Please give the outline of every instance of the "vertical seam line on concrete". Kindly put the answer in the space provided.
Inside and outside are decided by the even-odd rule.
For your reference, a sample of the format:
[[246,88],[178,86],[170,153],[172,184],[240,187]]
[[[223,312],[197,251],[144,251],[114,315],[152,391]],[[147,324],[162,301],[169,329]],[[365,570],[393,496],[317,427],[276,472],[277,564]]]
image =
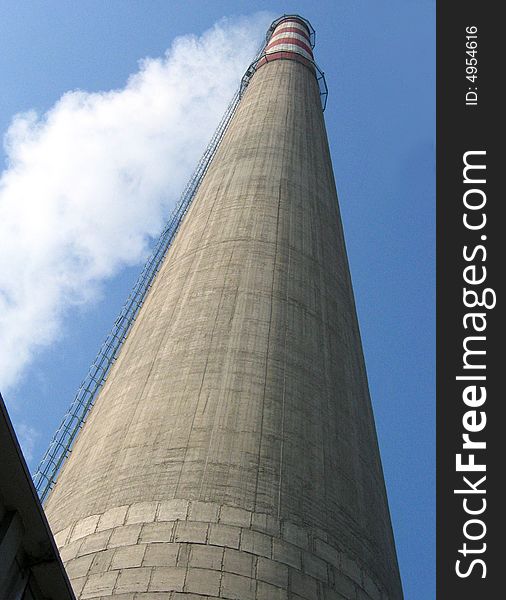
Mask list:
[[[204,485],[205,477],[209,460],[209,455],[216,429],[217,420],[219,413],[217,406],[213,419],[207,452],[206,455],[206,459],[202,475],[201,484],[199,491],[199,498],[202,499],[202,493]],[[233,312],[231,317],[229,321],[230,325],[230,329],[232,329],[232,323],[235,316],[237,305],[238,289],[236,286],[233,307]],[[223,364],[228,364],[230,351],[230,343],[229,345],[226,358]],[[222,384],[220,387],[220,391],[219,396],[221,399],[221,394],[224,386],[223,379],[222,377]],[[231,256],[232,259],[232,253]]]
[[[324,477],[324,481],[327,481],[328,471],[326,445],[329,438],[328,431],[331,412],[330,407],[330,393],[331,388],[328,377],[329,369],[331,369],[330,360],[331,351],[329,345],[329,336],[327,335],[325,326],[328,321],[328,316],[326,311],[324,298],[328,295],[323,272],[320,268],[320,273],[319,282],[320,286],[319,301],[320,323],[322,335],[322,349],[324,365],[325,397],[325,405],[320,404],[320,416],[321,422],[326,434],[321,436],[322,465]],[[314,237],[318,251],[319,265],[325,265],[325,253],[322,236],[318,236],[315,230]],[[320,125],[324,118],[322,113],[317,115],[307,113],[306,118],[313,123],[312,132],[316,129],[321,129]],[[318,195],[316,195],[316,200],[313,205],[317,218],[317,223],[323,224],[324,216]],[[325,527],[329,529],[328,492],[328,486],[324,486],[325,512],[323,519],[325,523]],[[310,144],[308,147],[314,162],[318,160],[314,145]],[[306,93],[311,94],[312,91],[306,87]],[[314,124],[315,118],[318,122]]]
[[[209,351],[211,351],[211,349],[215,332],[218,318],[222,306],[225,287],[232,259],[233,253],[231,251],[225,273],[224,284],[221,291],[220,300],[217,308],[209,345]],[[204,467],[202,473],[198,496],[201,500],[201,494],[204,483],[205,475],[207,468],[214,429],[213,427],[209,435],[209,440]],[[207,371],[207,368],[209,360],[209,353],[207,355],[206,362],[199,392],[199,399],[201,393]],[[207,397],[203,412],[206,411],[208,399]],[[193,425],[197,411],[196,409],[192,423],[192,428],[193,430]],[[177,483],[176,490],[179,485],[179,478]]]
[[269,323],[267,339],[267,347],[265,363],[265,374],[262,401],[260,429],[257,464],[258,464],[255,487],[254,508],[253,512],[256,512],[257,501],[258,497],[258,488],[260,469],[261,454],[264,420],[265,402],[267,387],[267,381],[270,353],[270,344],[274,298],[274,287],[276,271],[277,255],[278,257],[280,208],[281,200],[281,182],[280,180],[278,195],[278,203],[276,227],[276,237],[275,252],[273,266],[271,289],[271,299],[269,315]]
[[291,252],[291,243],[292,212],[289,210],[288,243],[288,258],[285,303],[285,325],[283,351],[283,380],[282,401],[281,424],[280,456],[278,490],[278,509],[277,511],[278,519],[281,518],[281,506],[282,484],[284,449],[284,437],[285,415],[286,393],[286,374],[287,352],[288,313],[289,284],[290,280]]
[[[271,298],[268,333],[267,340],[267,347],[265,365],[265,377],[262,404],[260,430],[258,454],[258,466],[256,476],[254,504],[254,512],[256,512],[258,497],[258,488],[260,469],[261,454],[264,422],[265,401],[266,395],[270,348],[270,343],[272,319],[274,299],[274,288],[276,271],[276,267],[278,255],[280,214],[282,194],[281,191],[283,170],[282,166],[280,174],[280,179],[278,191],[278,205],[277,210],[276,233],[275,255],[274,257],[272,278],[271,291]],[[287,128],[288,116],[288,107],[285,114],[285,133]]]
[[[331,354],[329,347],[329,338],[325,333],[325,325],[328,317],[326,313],[324,297],[327,293],[323,273],[320,269],[320,292],[319,296],[320,302],[320,321],[324,340],[323,347],[323,356],[325,364],[330,368],[329,354]],[[328,381],[328,370],[325,368],[326,406],[326,419],[322,419],[323,427],[328,430],[328,424],[331,412],[329,399],[330,387]],[[327,476],[327,461],[325,449],[325,440],[328,440],[328,436],[322,435],[323,471],[325,479]],[[326,526],[328,529],[328,491],[326,485],[324,489],[326,510],[324,517]],[[320,255],[320,264],[324,265],[324,252],[322,239],[320,238],[318,246]],[[315,202],[320,224],[322,221],[322,213],[318,202]],[[320,406],[320,414],[321,414],[323,406]]]

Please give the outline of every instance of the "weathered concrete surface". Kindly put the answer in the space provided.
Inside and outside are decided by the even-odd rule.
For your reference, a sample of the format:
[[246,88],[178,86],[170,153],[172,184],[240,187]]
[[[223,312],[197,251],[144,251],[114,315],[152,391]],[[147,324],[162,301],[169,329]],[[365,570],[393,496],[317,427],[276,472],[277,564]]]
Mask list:
[[328,147],[315,77],[306,66],[287,59],[264,64],[255,74],[135,324],[45,507],[80,599],[113,596],[124,598],[338,599],[400,600],[402,596]]

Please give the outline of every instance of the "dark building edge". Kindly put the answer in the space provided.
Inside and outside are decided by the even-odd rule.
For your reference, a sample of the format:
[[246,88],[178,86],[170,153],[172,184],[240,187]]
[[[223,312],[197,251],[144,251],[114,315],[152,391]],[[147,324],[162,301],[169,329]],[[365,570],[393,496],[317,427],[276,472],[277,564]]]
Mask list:
[[27,466],[3,400],[0,393],[0,600],[76,600],[60,557],[53,536],[37,495]]

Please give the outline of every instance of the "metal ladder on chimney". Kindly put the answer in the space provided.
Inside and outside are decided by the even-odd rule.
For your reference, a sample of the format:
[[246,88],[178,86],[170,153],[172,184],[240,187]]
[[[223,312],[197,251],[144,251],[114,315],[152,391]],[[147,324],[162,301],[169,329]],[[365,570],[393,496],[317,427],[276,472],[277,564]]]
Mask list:
[[[184,190],[178,203],[169,217],[168,221],[153,249],[129,296],[84,379],[42,459],[33,478],[40,499],[43,503],[55,484],[59,473],[66,459],[70,454],[77,435],[83,426],[133,324],[155,278],[204,177],[254,72],[259,61],[265,54],[265,48],[277,24],[283,17],[273,22],[253,61],[243,77],[240,84],[214,134]],[[324,76],[315,63],[323,110],[325,109],[327,91]]]
[[[219,124],[183,192],[179,201],[170,216],[133,288],[77,392],[62,420],[38,466],[33,479],[36,490],[42,503],[43,503],[54,486],[62,466],[72,450],[73,445],[112,367],[145,299],[169,249],[208,169],[249,82],[249,78],[245,75],[227,108]],[[258,49],[254,63],[262,56],[268,41],[268,36]]]
[[129,296],[84,379],[41,461],[33,478],[40,500],[44,502],[55,483],[60,470],[65,460],[71,452],[76,436],[84,424],[97,396],[105,381],[133,324],[167,252],[170,247],[205,175],[239,103],[243,87],[235,94],[214,134],[184,190],[180,199],[170,216],[167,223],[153,249]]

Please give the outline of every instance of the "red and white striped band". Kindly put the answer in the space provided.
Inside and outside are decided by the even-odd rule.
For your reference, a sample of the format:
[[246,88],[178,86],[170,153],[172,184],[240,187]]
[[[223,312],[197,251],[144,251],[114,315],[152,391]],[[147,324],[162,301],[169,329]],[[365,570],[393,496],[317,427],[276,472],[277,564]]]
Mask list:
[[287,17],[279,22],[274,30],[265,50],[265,56],[257,63],[257,68],[266,63],[278,59],[292,59],[312,67],[313,63],[313,54],[311,46],[309,29],[303,21],[294,17]]

